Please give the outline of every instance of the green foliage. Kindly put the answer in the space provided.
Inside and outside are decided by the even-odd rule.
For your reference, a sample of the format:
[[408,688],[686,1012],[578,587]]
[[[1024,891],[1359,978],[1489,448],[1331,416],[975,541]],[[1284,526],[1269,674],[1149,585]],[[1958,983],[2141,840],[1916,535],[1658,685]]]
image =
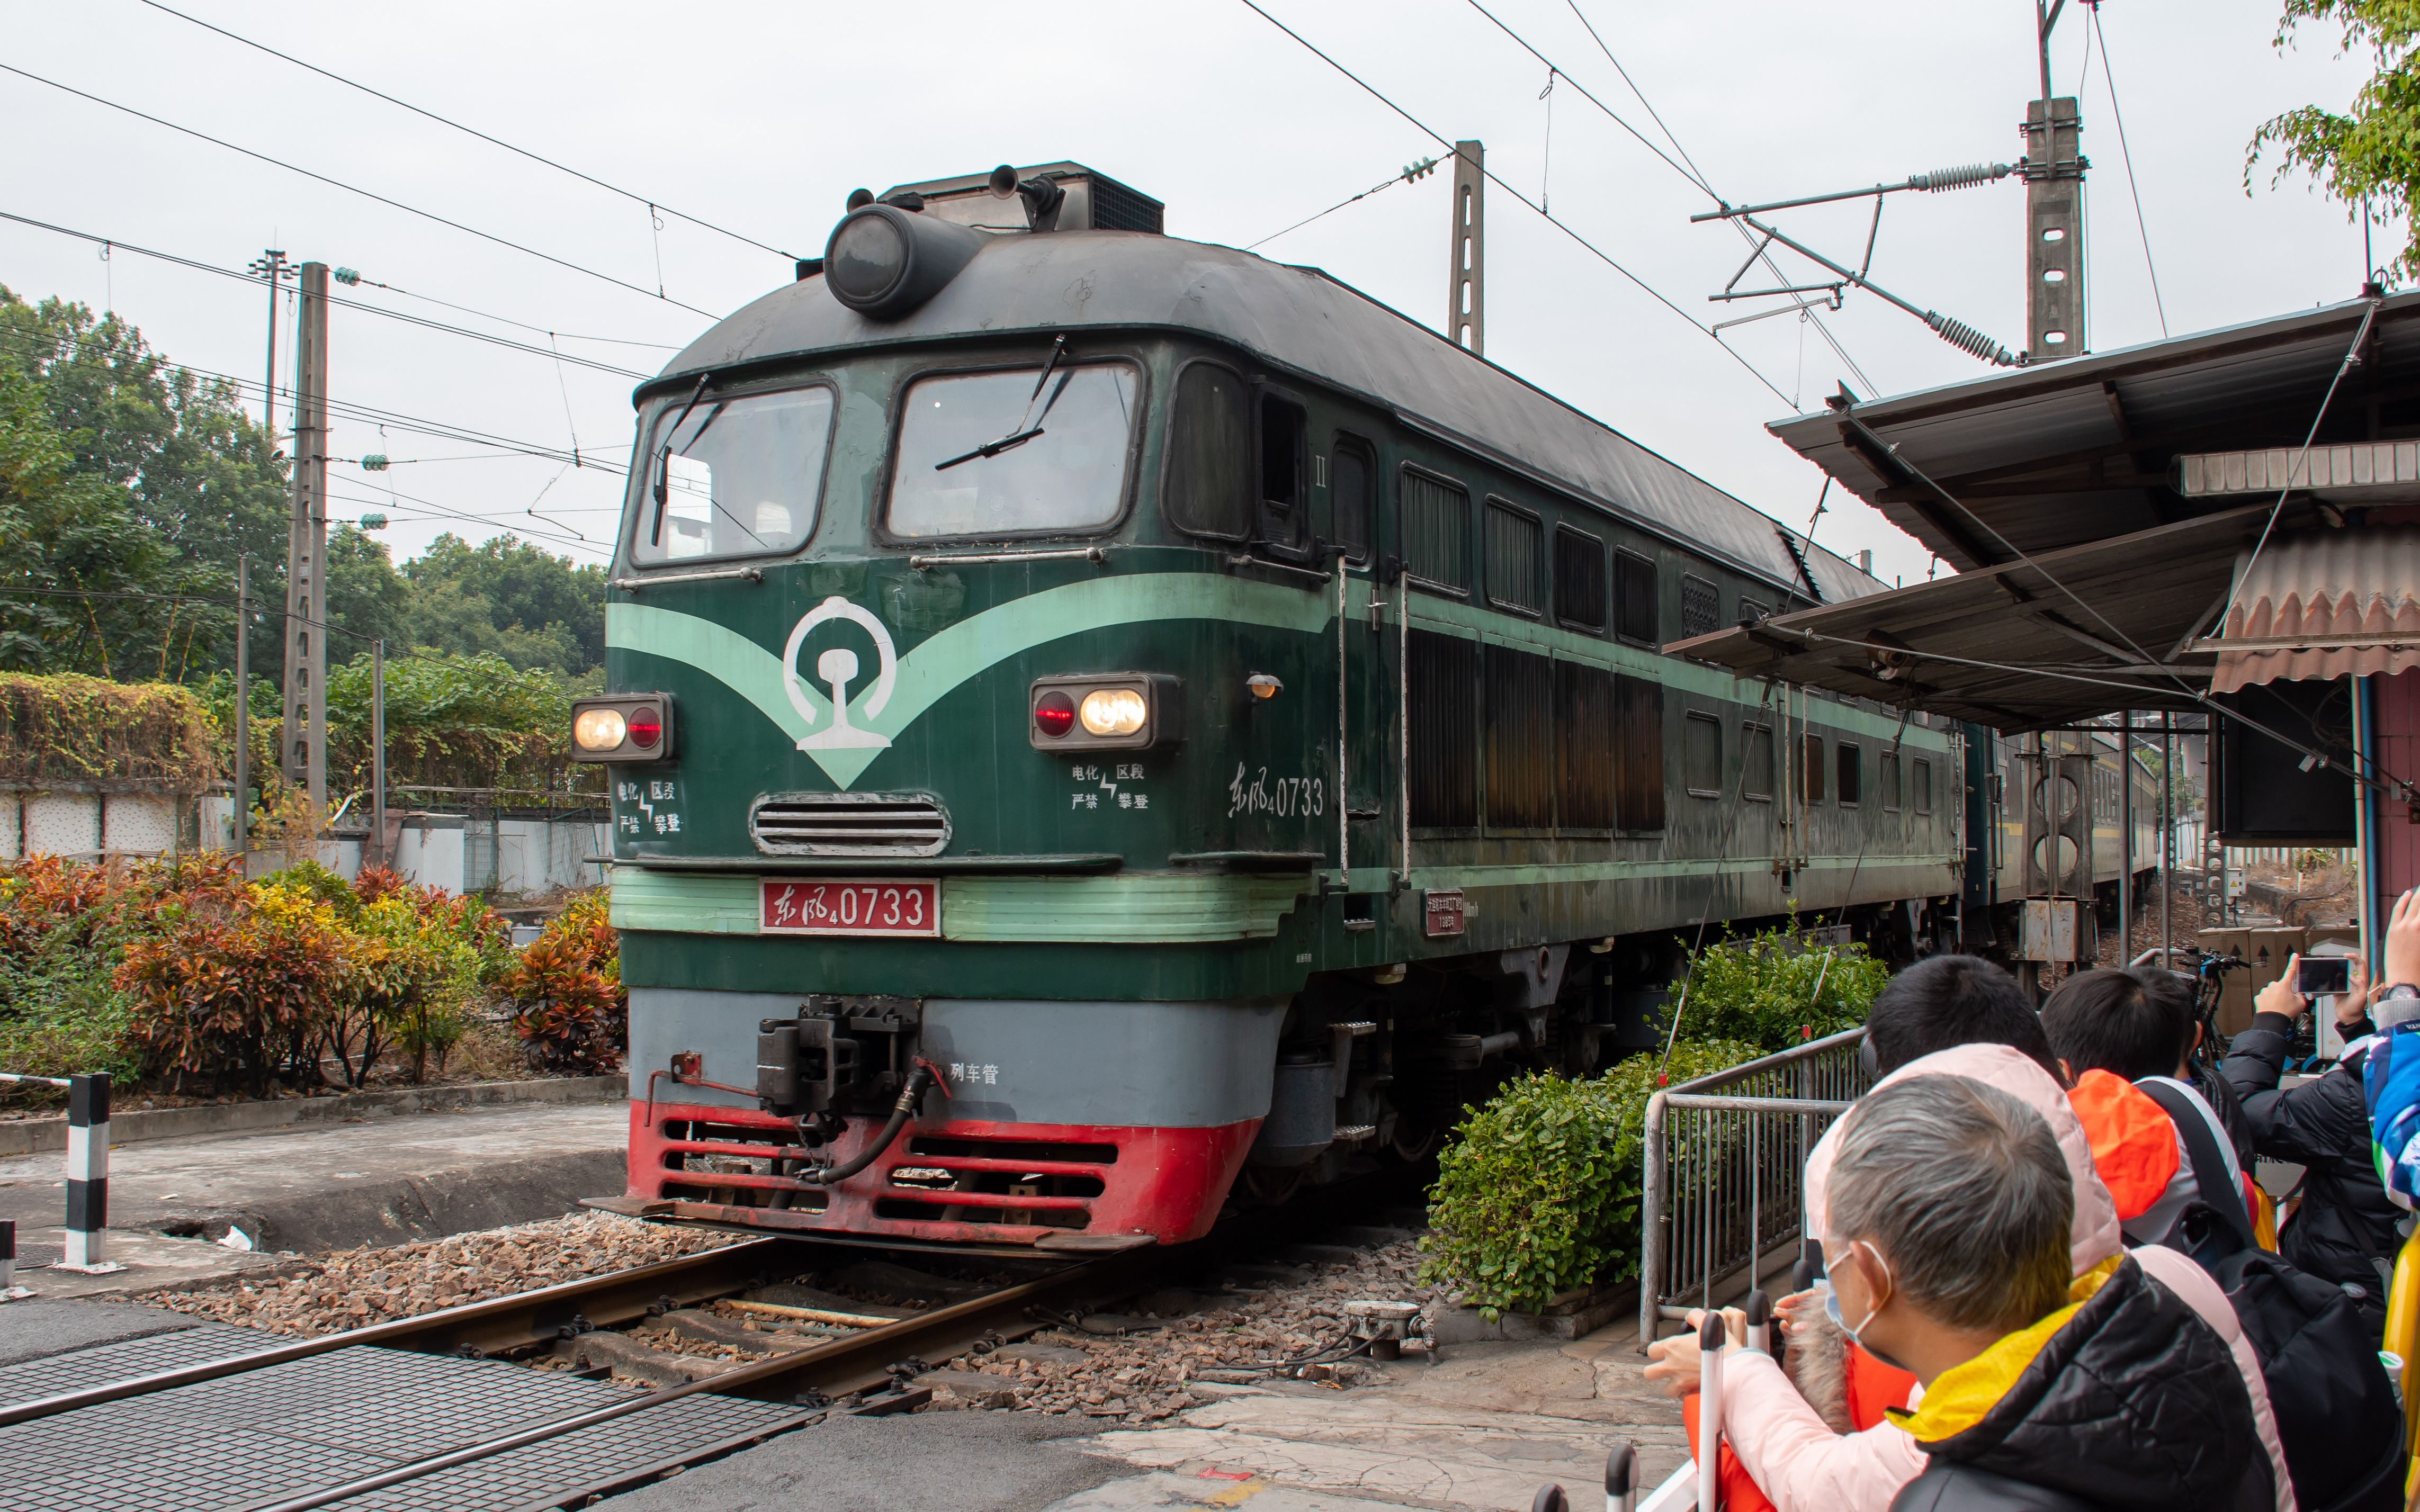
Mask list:
[[1770,1052],[1863,1024],[1873,998],[1887,982],[1890,970],[1861,943],[1808,948],[1801,935],[1783,931],[1771,931],[1710,946],[1699,952],[1686,980],[1687,995],[1679,1033],[1687,1040],[1747,1041]]
[[[1464,1119],[1439,1158],[1439,1178],[1431,1194],[1422,1280],[1452,1286],[1492,1319],[1504,1309],[1540,1310],[1564,1290],[1635,1276],[1639,1260],[1642,1137],[1646,1106],[1657,1085],[1659,1057],[1637,1056],[1593,1080],[1571,1081],[1542,1072],[1522,1076]],[[1737,1065],[1763,1052],[1752,1042],[1677,1043],[1664,1071],[1673,1084]]]
[[547,926],[539,939],[525,947],[503,981],[504,995],[512,1007],[514,1026],[538,1064],[556,1074],[588,1074],[611,1072],[619,1066],[628,1038],[628,995],[619,980],[618,937],[611,925],[607,892],[599,887],[580,896]]
[[2340,28],[2338,55],[2367,53],[2376,68],[2343,114],[2308,104],[2274,116],[2257,130],[2246,150],[2245,187],[2249,193],[2254,167],[2273,147],[2277,153],[2272,185],[2297,172],[2307,173],[2347,208],[2349,220],[2367,203],[2374,224],[2407,223],[2407,243],[2381,272],[2392,278],[2420,278],[2420,219],[2413,218],[2415,193],[2420,193],[2420,67],[2415,66],[2414,44],[2420,40],[2420,0],[2287,0],[2274,40],[2280,49],[2289,45],[2300,23],[2331,23]]
[[[572,769],[568,761],[571,688],[562,676],[548,670],[520,670],[501,656],[389,657],[385,672],[388,780],[458,786],[566,787]],[[341,771],[352,784],[366,784],[370,774],[373,702],[371,660],[366,655],[330,668],[328,685],[332,779]]]
[[356,968],[351,937],[331,906],[302,887],[253,883],[228,907],[192,909],[162,933],[132,943],[115,980],[133,1004],[131,1039],[142,1052],[147,1071],[183,1086],[192,1078],[221,1091],[238,1087],[263,1097],[272,1079],[304,1087],[318,1082],[318,1050],[331,1028],[331,1018],[354,999]]
[[191,689],[168,684],[122,684],[74,674],[40,676],[0,671],[0,781],[29,786],[55,783],[162,786],[187,793],[202,791],[215,777],[214,727],[208,709]]
[[597,564],[580,567],[527,543],[496,536],[476,548],[448,532],[402,569],[413,594],[412,629],[414,643],[460,656],[495,656],[523,671],[544,669],[573,676],[602,665],[606,571]]

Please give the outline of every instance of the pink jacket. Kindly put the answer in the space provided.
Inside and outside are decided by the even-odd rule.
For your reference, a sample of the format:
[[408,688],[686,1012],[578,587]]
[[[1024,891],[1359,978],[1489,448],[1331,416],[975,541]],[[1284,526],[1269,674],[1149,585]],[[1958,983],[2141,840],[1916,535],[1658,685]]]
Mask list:
[[[1775,1360],[1759,1352],[1726,1350],[1722,1430],[1737,1457],[1779,1512],[1885,1512],[1898,1491],[1925,1468],[1926,1457],[1908,1434],[1890,1423],[1846,1436],[1836,1434],[1796,1391]],[[2071,1257],[2079,1275],[2120,1250],[2119,1222],[2108,1193],[2095,1173],[2088,1138],[2057,1084],[2034,1061],[2009,1046],[1978,1044],[1956,1047],[1911,1062],[1885,1079],[1885,1083],[1921,1074],[1960,1074],[1993,1085],[2035,1107],[2049,1123],[2073,1176],[2075,1206]],[[2186,1301],[2227,1342],[2246,1382],[2260,1440],[2272,1462],[2278,1512],[2295,1512],[2292,1489],[2259,1365],[2223,1291],[2193,1259],[2173,1251],[2150,1245],[2132,1252],[2148,1273]],[[1824,1185],[1835,1151],[1836,1122],[1807,1159],[1806,1177],[1807,1233],[1820,1237],[1825,1228]]]

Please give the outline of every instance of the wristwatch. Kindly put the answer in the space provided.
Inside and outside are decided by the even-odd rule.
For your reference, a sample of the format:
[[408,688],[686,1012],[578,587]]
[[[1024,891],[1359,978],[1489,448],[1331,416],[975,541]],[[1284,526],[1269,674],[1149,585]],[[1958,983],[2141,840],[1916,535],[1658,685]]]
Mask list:
[[2398,982],[2389,986],[2381,995],[2381,1000],[2405,999],[2420,999],[2420,985],[2405,982]]

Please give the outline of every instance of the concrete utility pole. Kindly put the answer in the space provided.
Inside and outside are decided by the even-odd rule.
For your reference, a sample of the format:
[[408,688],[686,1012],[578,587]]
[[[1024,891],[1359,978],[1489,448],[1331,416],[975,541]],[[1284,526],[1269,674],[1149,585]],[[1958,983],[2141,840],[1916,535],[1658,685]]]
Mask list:
[[381,866],[391,865],[391,857],[387,855],[385,719],[383,666],[386,641],[382,638],[373,642],[373,683],[372,825],[368,851],[373,863]]
[[1446,327],[1450,339],[1476,354],[1483,354],[1483,145],[1478,141],[1464,141],[1455,143],[1449,317]]
[[240,859],[248,854],[248,795],[251,783],[248,716],[250,676],[248,644],[250,624],[249,557],[239,558],[235,728],[234,798],[232,809],[232,850]]
[[2084,278],[2084,178],[2088,163],[2080,151],[2080,116],[2075,97],[2053,97],[2048,50],[2050,35],[2067,0],[2037,0],[2040,98],[2029,103],[2024,129],[2026,153],[2021,166],[2027,192],[2027,353],[2035,363],[2083,354],[2086,340]]
[[326,587],[327,305],[329,269],[321,262],[302,264],[292,453],[292,495],[285,632],[282,766],[287,782],[306,789],[315,825],[326,822],[325,699],[327,594]]

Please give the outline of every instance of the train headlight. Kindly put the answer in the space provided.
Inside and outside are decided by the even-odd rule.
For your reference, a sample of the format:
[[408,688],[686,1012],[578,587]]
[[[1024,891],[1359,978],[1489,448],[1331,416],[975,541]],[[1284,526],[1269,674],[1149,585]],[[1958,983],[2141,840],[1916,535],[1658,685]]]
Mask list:
[[1030,742],[1036,749],[1140,749],[1174,744],[1182,735],[1182,707],[1177,678],[1154,672],[1044,677],[1032,684],[1029,705],[1032,713]]
[[582,750],[592,752],[610,751],[622,745],[628,731],[625,715],[613,708],[590,708],[581,713],[574,720],[574,739]]
[[673,755],[674,733],[671,697],[663,694],[628,694],[576,700],[572,705],[572,760],[596,763],[648,763],[665,761]]
[[1134,734],[1144,727],[1149,717],[1144,696],[1135,688],[1099,688],[1085,695],[1078,716],[1087,733],[1096,736],[1121,736]]

